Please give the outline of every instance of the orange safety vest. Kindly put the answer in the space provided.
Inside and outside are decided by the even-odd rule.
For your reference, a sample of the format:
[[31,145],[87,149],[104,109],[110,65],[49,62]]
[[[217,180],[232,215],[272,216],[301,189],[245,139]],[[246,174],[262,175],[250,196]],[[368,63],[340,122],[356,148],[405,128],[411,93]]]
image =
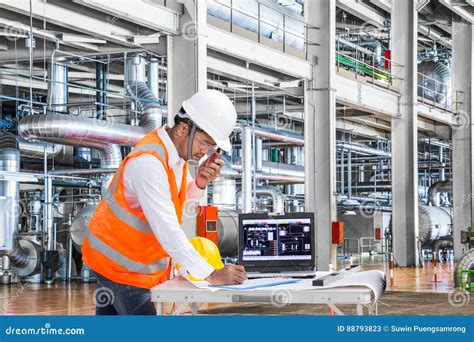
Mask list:
[[84,263],[96,272],[113,281],[119,283],[149,289],[169,279],[171,270],[171,261],[169,256],[156,238],[142,210],[131,209],[125,199],[124,193],[125,187],[122,180],[123,168],[130,159],[147,153],[152,155],[162,163],[166,171],[172,197],[179,223],[181,224],[184,203],[186,199],[187,169],[187,162],[183,167],[183,176],[180,190],[178,191],[174,172],[168,165],[169,156],[165,146],[155,130],[147,135],[139,142],[128,156],[123,160],[106,192],[91,218],[86,232],[82,249]]

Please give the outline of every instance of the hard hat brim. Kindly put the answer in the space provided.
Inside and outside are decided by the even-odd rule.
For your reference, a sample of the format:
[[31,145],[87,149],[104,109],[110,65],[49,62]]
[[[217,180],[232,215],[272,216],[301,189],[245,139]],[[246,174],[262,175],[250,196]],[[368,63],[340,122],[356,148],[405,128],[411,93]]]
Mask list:
[[215,141],[217,146],[221,149],[225,151],[226,152],[230,152],[231,148],[232,147],[229,139],[225,140],[217,141]]

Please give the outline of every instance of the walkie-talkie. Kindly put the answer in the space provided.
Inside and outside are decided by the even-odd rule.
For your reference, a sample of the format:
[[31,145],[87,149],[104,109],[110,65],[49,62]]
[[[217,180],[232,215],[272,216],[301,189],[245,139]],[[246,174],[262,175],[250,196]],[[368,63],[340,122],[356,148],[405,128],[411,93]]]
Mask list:
[[213,152],[209,158],[209,162],[211,163],[215,161],[215,160],[220,158],[221,156],[221,150],[219,147],[217,150]]

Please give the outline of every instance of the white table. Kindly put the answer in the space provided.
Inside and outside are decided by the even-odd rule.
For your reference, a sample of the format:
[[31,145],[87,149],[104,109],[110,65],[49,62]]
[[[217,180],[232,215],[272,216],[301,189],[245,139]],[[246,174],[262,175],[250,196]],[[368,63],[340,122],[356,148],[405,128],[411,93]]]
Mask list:
[[163,303],[182,303],[189,304],[192,314],[195,315],[200,305],[204,303],[272,303],[276,306],[283,306],[287,304],[324,304],[333,309],[335,314],[340,315],[344,314],[338,309],[337,305],[354,305],[356,309],[356,315],[364,315],[364,308],[367,308],[367,314],[372,315],[377,315],[377,303],[372,291],[368,287],[360,286],[351,286],[327,289],[303,290],[298,291],[292,290],[276,290],[270,287],[252,291],[222,290],[212,292],[208,289],[201,289],[196,287],[181,277],[177,277],[151,289],[151,299],[155,304],[157,308],[157,315],[163,315]]

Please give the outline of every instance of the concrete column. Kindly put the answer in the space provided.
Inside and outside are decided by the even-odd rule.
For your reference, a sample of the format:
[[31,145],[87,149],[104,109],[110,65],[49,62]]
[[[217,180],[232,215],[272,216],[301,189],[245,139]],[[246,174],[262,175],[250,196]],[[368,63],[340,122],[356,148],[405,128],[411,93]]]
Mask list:
[[198,91],[207,88],[207,50],[206,37],[207,15],[207,5],[206,0],[182,0],[184,11],[180,18],[181,28],[182,35],[176,36],[167,36],[168,70],[168,122],[172,123],[172,119],[181,106],[182,102]]
[[417,149],[417,23],[418,19],[415,8],[416,0],[396,1],[392,0],[392,9],[391,18],[393,46],[392,55],[392,75],[396,77],[393,82],[395,87],[399,90],[401,96],[399,118],[392,120],[392,190],[393,202],[392,209],[393,249],[396,262],[399,266],[418,266],[417,240],[418,232],[418,172]]
[[458,118],[459,125],[452,128],[453,155],[452,159],[453,169],[453,197],[454,219],[454,255],[456,261],[465,253],[460,241],[460,230],[466,230],[469,226],[474,227],[473,218],[473,204],[472,195],[473,191],[472,172],[473,168],[472,147],[473,128],[472,123],[472,101],[473,91],[472,87],[473,77],[473,25],[457,20],[453,20],[452,31],[453,40],[452,45],[453,95],[456,102],[454,105]]
[[[304,115],[305,129],[305,210],[315,212],[316,242],[316,266],[319,271],[328,271],[331,261],[335,267],[335,256],[334,252],[331,259],[331,222],[337,219],[336,204],[336,124],[334,79],[335,73],[335,20],[336,0],[331,0],[325,1],[305,1],[305,19],[309,26],[308,35],[309,40],[320,45],[308,45],[308,60],[314,67],[314,78],[306,82]],[[311,26],[319,26],[320,30],[312,29]]]

